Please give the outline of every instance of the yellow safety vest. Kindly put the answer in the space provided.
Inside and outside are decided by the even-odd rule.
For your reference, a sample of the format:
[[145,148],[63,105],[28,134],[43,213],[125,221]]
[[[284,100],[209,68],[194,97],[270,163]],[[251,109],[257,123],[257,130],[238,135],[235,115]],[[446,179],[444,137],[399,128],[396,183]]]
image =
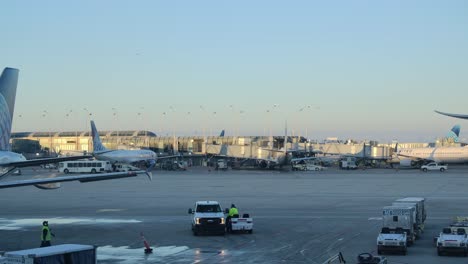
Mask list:
[[[44,241],[51,241],[51,234],[50,230],[48,226],[43,226],[41,236],[41,240]],[[43,235],[44,230],[47,230],[47,233],[45,239]]]
[[229,216],[232,217],[235,215],[238,215],[238,211],[237,208],[233,207],[235,208],[230,208],[229,212]]

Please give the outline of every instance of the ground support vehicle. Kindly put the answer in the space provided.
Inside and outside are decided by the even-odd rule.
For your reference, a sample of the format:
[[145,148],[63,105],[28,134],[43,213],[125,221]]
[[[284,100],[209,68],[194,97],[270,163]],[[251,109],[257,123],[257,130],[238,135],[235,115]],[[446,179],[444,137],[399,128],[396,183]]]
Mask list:
[[[227,228],[231,233],[242,232],[246,232],[250,234],[254,233],[253,232],[253,218],[251,218],[249,214],[244,214],[240,217],[236,215],[235,216],[230,218],[228,223],[227,224],[227,225],[231,225]],[[226,209],[225,213],[228,213],[229,209]]]
[[444,228],[437,238],[437,254],[440,256],[446,253],[461,253],[466,257],[468,254],[468,245],[467,247],[468,240],[465,228],[446,227],[448,228]]
[[399,199],[394,202],[393,205],[404,204],[409,204],[409,205],[413,204],[416,208],[416,223],[415,230],[418,237],[424,232],[425,221],[426,217],[425,198],[417,197],[407,197],[405,198]]
[[357,264],[387,264],[387,260],[385,257],[381,256],[374,256],[369,253],[362,253],[358,255],[357,260],[358,261]]
[[340,163],[340,168],[342,169],[351,170],[349,169],[353,170],[357,169],[357,165],[356,165],[355,161],[351,160],[341,160]]
[[407,253],[407,236],[405,232],[404,232],[402,228],[391,229],[384,226],[381,231],[377,238],[377,251],[379,255],[385,252],[399,252],[404,255],[408,254]]
[[448,168],[448,166],[446,165],[440,164],[433,162],[429,163],[425,165],[422,165],[420,169],[425,172],[430,171],[439,171],[443,172],[447,170]]
[[191,207],[188,211],[189,214],[193,215],[191,222],[192,233],[196,236],[202,233],[210,233],[220,235],[224,235],[226,231],[226,227],[225,218],[220,206],[217,201],[197,201],[193,210]]
[[44,263],[51,264],[74,263],[87,264],[97,264],[97,259],[96,246],[73,244],[65,244],[61,245],[57,245],[48,247],[36,248],[24,250],[8,252],[5,253],[3,259],[0,257],[0,263],[11,264],[15,264],[19,263],[28,264]]
[[437,252],[439,256],[445,253],[462,253],[466,257],[468,254],[468,235],[467,237],[468,229],[468,217],[455,217],[453,223],[448,227],[444,228],[436,239]]
[[221,170],[225,171],[228,170],[228,165],[226,160],[224,159],[218,159],[216,163],[216,165],[215,169],[217,170]]
[[383,213],[382,217],[383,221],[383,228],[388,228],[392,230],[402,229],[406,234],[407,242],[407,246],[411,246],[414,243],[416,234],[414,228],[416,222],[415,220],[416,210],[414,206],[400,205],[394,205],[390,206],[383,207]]

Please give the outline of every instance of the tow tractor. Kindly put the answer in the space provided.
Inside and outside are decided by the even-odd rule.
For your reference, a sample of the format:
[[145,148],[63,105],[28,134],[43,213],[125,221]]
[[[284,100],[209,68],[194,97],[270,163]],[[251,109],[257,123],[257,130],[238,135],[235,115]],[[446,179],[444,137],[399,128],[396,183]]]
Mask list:
[[[239,215],[233,215],[235,216],[230,218],[230,223],[227,223],[227,225],[231,225],[229,226],[231,227],[226,229],[230,231],[230,233],[241,232],[246,232],[250,234],[254,233],[253,232],[253,218],[251,218],[249,214],[243,214],[240,218]],[[229,209],[227,208],[226,207],[225,212],[227,214],[229,213]]]
[[450,227],[444,228],[440,235],[436,239],[437,252],[439,256],[445,253],[451,252],[458,253],[462,253],[466,257],[468,254],[468,239],[467,235],[468,223],[468,217],[456,217],[454,223],[451,224]]

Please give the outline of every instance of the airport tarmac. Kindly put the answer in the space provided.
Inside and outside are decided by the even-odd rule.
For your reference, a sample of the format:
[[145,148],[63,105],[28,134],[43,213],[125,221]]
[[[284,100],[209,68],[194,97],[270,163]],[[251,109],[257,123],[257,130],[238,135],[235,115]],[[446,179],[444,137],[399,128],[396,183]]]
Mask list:
[[[353,263],[357,255],[364,252],[376,253],[376,238],[381,226],[381,208],[392,203],[395,199],[409,196],[426,197],[428,214],[425,233],[413,246],[409,247],[407,256],[388,255],[389,263],[466,263],[468,259],[461,256],[437,256],[436,249],[433,245],[433,239],[454,216],[467,215],[468,167],[450,167],[446,172],[422,172],[415,170],[374,169],[351,171],[332,169],[320,172],[234,171],[209,171],[205,168],[193,168],[184,172],[153,171],[154,178],[151,182],[144,176],[133,178],[83,184],[79,183],[64,183],[61,189],[46,191],[31,187],[24,187],[0,190],[0,251],[10,251],[31,248],[39,246],[42,220],[48,220],[55,237],[52,244],[72,243],[98,245],[98,263],[115,263],[120,264],[145,263],[322,263],[330,256],[342,251],[347,263]],[[224,208],[235,202],[241,213],[249,213],[254,219],[254,234],[241,234],[221,236],[193,236],[190,229],[190,216],[186,211],[198,200],[218,200]],[[140,232],[144,234],[154,249],[154,254],[144,256]],[[23,170],[24,177],[31,175],[32,171]]]

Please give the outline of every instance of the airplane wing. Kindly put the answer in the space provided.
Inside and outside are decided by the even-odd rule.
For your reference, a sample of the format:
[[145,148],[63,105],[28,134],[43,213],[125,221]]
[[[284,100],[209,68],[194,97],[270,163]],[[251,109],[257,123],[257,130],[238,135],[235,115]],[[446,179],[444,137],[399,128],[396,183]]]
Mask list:
[[79,181],[82,183],[98,181],[123,178],[131,177],[135,177],[139,174],[147,173],[144,171],[134,171],[130,172],[117,172],[113,173],[93,174],[86,174],[75,176],[63,176],[52,178],[47,178],[24,180],[12,181],[0,182],[0,189],[33,185],[41,185],[55,183],[73,181]]
[[440,112],[441,111],[434,110],[436,113],[447,116],[457,118],[464,119],[468,119],[468,115],[459,114],[455,114]]
[[35,166],[43,164],[57,163],[59,162],[75,160],[92,158],[92,156],[88,155],[83,155],[81,156],[62,157],[52,158],[33,159],[31,160],[19,161],[15,162],[5,163],[0,164],[3,167],[13,167],[18,168],[22,167]]

